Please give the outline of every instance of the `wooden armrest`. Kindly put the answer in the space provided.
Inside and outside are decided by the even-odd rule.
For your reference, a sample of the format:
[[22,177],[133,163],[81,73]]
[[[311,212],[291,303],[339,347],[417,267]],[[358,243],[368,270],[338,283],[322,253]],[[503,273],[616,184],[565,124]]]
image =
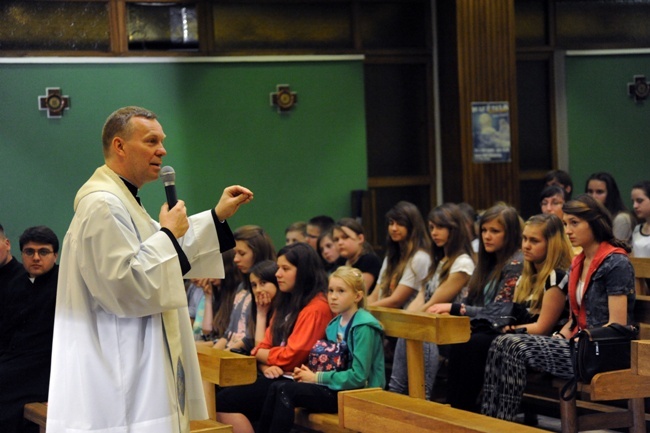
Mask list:
[[25,404],[24,409],[24,418],[40,426],[43,432],[46,425],[47,419],[47,402],[35,402]]
[[595,375],[590,384],[590,395],[592,400],[612,400],[650,397],[650,376],[646,376],[634,374],[631,369],[627,369],[601,373]]
[[632,341],[631,354],[631,371],[635,374],[646,376],[650,376],[650,340],[638,340]]
[[203,387],[208,411],[208,415],[211,420],[216,420],[216,394],[214,385],[227,386],[250,384],[256,381],[257,375],[257,366],[256,359],[251,356],[247,356],[213,348],[202,345],[197,345],[196,348],[203,381]]
[[216,349],[202,345],[196,346],[202,376],[203,380],[222,386],[230,386],[248,384],[255,382],[257,375],[256,360],[254,357],[234,353],[229,351]]

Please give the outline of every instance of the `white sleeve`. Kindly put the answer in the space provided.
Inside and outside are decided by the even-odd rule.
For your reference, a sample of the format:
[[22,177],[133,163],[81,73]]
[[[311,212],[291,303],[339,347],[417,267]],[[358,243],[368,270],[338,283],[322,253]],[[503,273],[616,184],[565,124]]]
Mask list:
[[[103,309],[120,317],[141,317],[159,313],[166,310],[188,306],[184,289],[178,290],[176,286],[183,284],[180,266],[175,248],[165,232],[157,231],[147,239],[141,240],[129,213],[119,199],[113,195],[98,193],[81,201],[75,216],[76,223],[71,229],[71,248],[80,273],[94,301]],[[152,219],[152,226],[159,227]]]
[[190,217],[189,216],[190,227],[186,233],[179,241],[179,242],[189,261],[192,267],[190,271],[183,278],[224,278],[224,270],[218,237],[212,216],[210,211],[205,211]]
[[417,291],[419,291],[423,285],[428,274],[431,263],[431,258],[429,254],[420,250],[412,258],[406,266],[403,275],[399,282],[399,285],[404,285],[412,288]]
[[[385,272],[387,265],[387,258],[386,256],[383,260],[382,265],[380,269],[379,275],[375,286],[375,290],[379,290],[378,288],[381,286]],[[381,299],[382,297],[381,291],[378,291],[378,295],[379,295],[378,299]]]
[[465,254],[460,254],[462,255],[458,256],[452,265],[449,272],[450,274],[453,273],[462,272],[470,276],[472,275],[475,268],[475,264],[469,255]]

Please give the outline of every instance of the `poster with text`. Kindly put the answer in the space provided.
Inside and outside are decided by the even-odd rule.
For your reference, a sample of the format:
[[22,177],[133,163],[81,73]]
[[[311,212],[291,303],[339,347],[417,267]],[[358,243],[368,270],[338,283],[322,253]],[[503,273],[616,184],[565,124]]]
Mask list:
[[472,102],[473,153],[473,162],[480,163],[511,162],[511,156],[510,123],[509,116],[509,104],[506,100],[499,102]]

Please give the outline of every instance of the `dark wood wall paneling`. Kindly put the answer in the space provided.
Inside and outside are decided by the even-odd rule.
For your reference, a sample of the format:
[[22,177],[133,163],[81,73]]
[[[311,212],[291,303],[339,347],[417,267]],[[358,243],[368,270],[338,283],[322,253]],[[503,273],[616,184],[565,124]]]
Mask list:
[[[454,2],[439,2],[441,76],[441,108],[442,118],[443,180],[445,201],[466,201],[478,209],[484,209],[499,201],[504,201],[518,207],[519,201],[516,77],[514,17],[514,5],[512,0],[458,0]],[[510,163],[473,163],[471,107],[472,102],[485,102],[509,101],[512,148]]]

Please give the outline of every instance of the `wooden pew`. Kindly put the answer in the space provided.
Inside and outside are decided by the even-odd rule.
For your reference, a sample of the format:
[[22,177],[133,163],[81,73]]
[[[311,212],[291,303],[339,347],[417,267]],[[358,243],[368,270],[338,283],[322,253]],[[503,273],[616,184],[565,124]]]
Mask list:
[[[439,315],[424,313],[406,312],[399,309],[379,307],[369,307],[368,309],[382,324],[387,336],[402,338],[406,340],[408,378],[409,384],[409,396],[420,399],[425,399],[425,383],[423,342],[434,342],[438,344],[449,344],[467,342],[470,337],[470,331],[469,318],[446,315]],[[352,431],[342,427],[337,414],[311,413],[302,409],[297,409],[295,424],[308,429],[328,433]]]
[[544,431],[535,428],[457,409],[438,403],[389,392],[376,388],[340,392],[338,398],[340,426],[363,433],[393,433],[436,432],[472,433],[530,433]]
[[[195,420],[190,423],[191,433],[219,433],[232,432],[232,426],[216,422],[216,408],[215,385],[226,386],[249,384],[255,381],[257,373],[256,361],[254,357],[240,355],[227,351],[219,350],[197,344],[197,351],[203,384],[209,416],[209,420]],[[46,433],[47,403],[38,402],[26,404],[24,410],[24,417],[40,426],[40,433]]]

